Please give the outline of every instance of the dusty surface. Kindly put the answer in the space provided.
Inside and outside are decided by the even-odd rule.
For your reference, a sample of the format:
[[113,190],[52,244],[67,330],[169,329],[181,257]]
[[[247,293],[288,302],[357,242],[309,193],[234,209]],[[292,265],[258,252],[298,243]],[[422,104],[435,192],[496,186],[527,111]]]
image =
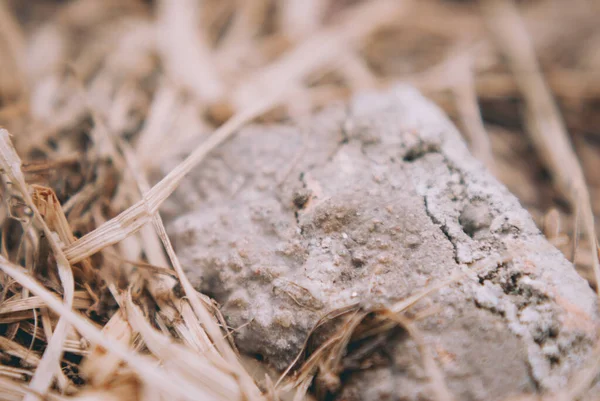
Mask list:
[[[416,322],[445,375],[448,388],[461,400],[495,400],[517,393],[560,389],[590,349],[595,334],[597,313],[594,294],[561,253],[547,243],[518,201],[470,156],[460,136],[439,110],[410,88],[398,87],[387,93],[358,96],[349,106],[333,107],[301,126],[249,127],[218,151],[181,186],[166,212],[181,216],[170,223],[170,232],[189,277],[197,287],[217,298],[231,327],[239,327],[235,339],[243,353],[259,354],[280,370],[296,356],[314,324],[329,310],[357,302],[365,307],[391,304],[459,271],[468,271],[472,262],[498,254],[510,257],[508,262],[467,277],[430,297],[428,308],[436,311]],[[426,399],[431,396],[428,379],[413,341],[402,333],[386,337],[372,353],[380,356],[347,371],[337,396],[346,399]]]

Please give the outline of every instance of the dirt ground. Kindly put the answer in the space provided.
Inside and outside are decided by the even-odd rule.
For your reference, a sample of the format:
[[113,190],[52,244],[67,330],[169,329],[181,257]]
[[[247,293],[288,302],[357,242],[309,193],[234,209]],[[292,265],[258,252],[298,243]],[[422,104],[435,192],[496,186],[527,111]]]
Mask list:
[[[467,1],[419,0],[300,0],[26,1],[0,1],[0,107],[2,191],[0,261],[0,400],[32,400],[42,393],[49,399],[272,399],[295,396],[322,399],[382,398],[362,392],[374,379],[356,374],[359,358],[346,364],[322,363],[317,343],[329,344],[337,355],[346,355],[347,346],[368,324],[397,339],[419,329],[416,312],[388,314],[362,305],[359,313],[344,309],[366,283],[354,269],[347,274],[344,288],[331,287],[337,300],[330,304],[312,293],[324,291],[297,284],[297,278],[271,260],[259,280],[233,297],[240,280],[214,274],[205,282],[192,274],[218,264],[218,239],[234,237],[244,218],[235,215],[257,203],[297,208],[287,224],[327,231],[309,212],[313,184],[330,176],[324,191],[343,191],[344,178],[322,167],[321,177],[298,188],[285,187],[303,163],[333,161],[338,139],[329,144],[320,136],[338,131],[349,101],[367,90],[384,94],[400,82],[411,84],[434,102],[454,121],[474,157],[513,193],[551,244],[563,253],[552,257],[573,262],[587,283],[570,302],[587,311],[598,276],[594,217],[600,213],[600,174],[600,76],[600,3],[590,0]],[[563,399],[594,398],[592,389],[599,369],[595,334],[586,334],[585,346],[545,347],[549,370],[559,371],[568,355],[580,355],[590,362],[570,365],[551,386],[548,372],[536,376],[522,366],[504,367],[521,377],[466,395],[455,378],[445,378],[456,399],[503,398],[506,386],[528,393],[558,394]],[[262,175],[263,186],[278,184],[284,199],[223,200],[224,188],[236,187],[247,196],[245,180],[232,172],[242,163],[247,172],[266,159],[274,171]],[[255,332],[234,309],[246,303],[255,311],[274,299],[288,306],[271,316],[288,335],[300,321],[301,334],[273,348],[270,328]],[[424,347],[417,342],[393,355],[417,377],[433,386],[422,397],[450,399],[443,387],[445,371],[417,369]],[[462,259],[455,243],[411,248],[411,238],[402,238],[407,248],[391,258],[404,259],[409,252],[447,252],[448,274],[473,260]],[[404,289],[395,285],[391,276],[382,287],[399,302],[414,295],[413,289],[437,285],[433,271],[422,271]],[[476,203],[462,215],[464,241],[479,241],[477,231],[489,224]],[[370,266],[387,252],[370,243],[346,255],[350,265]],[[335,309],[347,337],[330,344],[332,330],[314,327],[328,308]],[[191,222],[183,214],[207,214],[206,222],[216,217],[206,210],[219,212],[209,232],[202,225],[186,241],[176,227]],[[471,295],[488,306],[500,275]],[[335,229],[323,248],[336,249],[352,234]],[[181,244],[188,240],[214,253],[195,256]],[[422,198],[407,191],[405,203],[420,202],[423,221],[429,221]],[[271,137],[268,152],[256,145],[249,135]],[[275,373],[253,361],[258,354],[281,371]],[[351,165],[367,156],[376,161],[392,144],[370,155],[357,154]],[[193,189],[180,184],[187,174],[202,180]],[[344,392],[339,385],[354,377],[357,390]],[[251,230],[243,235],[256,235],[250,253],[261,250],[260,236]],[[258,207],[253,218],[269,222],[270,214]],[[248,292],[267,289],[263,299],[248,299]],[[441,364],[445,353],[434,349],[433,364]],[[305,351],[290,371],[285,370],[301,349]],[[278,128],[294,140],[278,142]],[[214,171],[231,171],[222,183]],[[512,337],[499,333],[491,343]],[[291,253],[313,249],[306,243]],[[542,350],[546,339],[532,341]],[[481,339],[494,331],[481,329]]]

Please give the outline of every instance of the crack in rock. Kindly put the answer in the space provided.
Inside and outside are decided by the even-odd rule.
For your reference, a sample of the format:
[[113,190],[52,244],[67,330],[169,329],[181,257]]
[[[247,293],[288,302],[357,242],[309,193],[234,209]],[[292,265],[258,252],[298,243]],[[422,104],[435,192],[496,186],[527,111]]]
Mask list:
[[423,195],[423,200],[426,214],[429,217],[433,224],[437,225],[448,241],[452,245],[454,253],[454,259],[457,264],[461,264],[458,257],[458,250],[455,241],[451,235],[449,234],[447,226],[443,223],[438,220],[435,215],[432,214],[428,206],[427,197]]

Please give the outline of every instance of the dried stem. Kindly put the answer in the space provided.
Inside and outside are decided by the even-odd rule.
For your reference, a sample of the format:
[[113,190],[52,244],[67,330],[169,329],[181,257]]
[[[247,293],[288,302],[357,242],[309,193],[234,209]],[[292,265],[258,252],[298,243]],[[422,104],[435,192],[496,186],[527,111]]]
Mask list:
[[[481,4],[490,29],[500,49],[505,56],[526,102],[526,122],[531,139],[542,159],[550,170],[557,186],[569,202],[574,210],[580,215],[589,246],[593,250],[597,250],[597,241],[593,214],[589,193],[581,166],[573,149],[558,109],[541,72],[530,37],[512,0],[487,0]],[[600,265],[597,252],[592,252],[592,267],[595,279],[597,292],[600,296]]]

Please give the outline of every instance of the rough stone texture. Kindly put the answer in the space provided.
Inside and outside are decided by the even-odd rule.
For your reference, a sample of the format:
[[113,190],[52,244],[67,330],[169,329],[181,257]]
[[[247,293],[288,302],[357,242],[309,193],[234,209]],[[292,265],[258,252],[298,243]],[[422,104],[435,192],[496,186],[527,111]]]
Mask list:
[[[469,274],[460,282],[440,290],[429,298],[435,313],[417,323],[445,376],[448,387],[459,400],[497,400],[516,393],[563,388],[570,374],[582,364],[595,336],[597,314],[594,294],[559,251],[547,243],[518,201],[470,155],[458,132],[440,110],[411,88],[399,86],[386,93],[360,95],[347,106],[332,107],[301,126],[255,126],[245,129],[218,150],[183,184],[170,204],[170,212],[180,215],[168,227],[191,281],[222,304],[222,310],[232,328],[248,324],[236,332],[236,341],[243,353],[260,354],[275,367],[282,370],[298,353],[309,331],[325,312],[358,301],[363,305],[389,305],[461,270],[469,271],[471,263],[494,254],[510,255],[509,261],[478,275]],[[338,397],[345,400],[430,399],[431,391],[415,343],[407,335],[388,336],[376,351],[384,361],[368,369],[356,369],[345,375]]]

